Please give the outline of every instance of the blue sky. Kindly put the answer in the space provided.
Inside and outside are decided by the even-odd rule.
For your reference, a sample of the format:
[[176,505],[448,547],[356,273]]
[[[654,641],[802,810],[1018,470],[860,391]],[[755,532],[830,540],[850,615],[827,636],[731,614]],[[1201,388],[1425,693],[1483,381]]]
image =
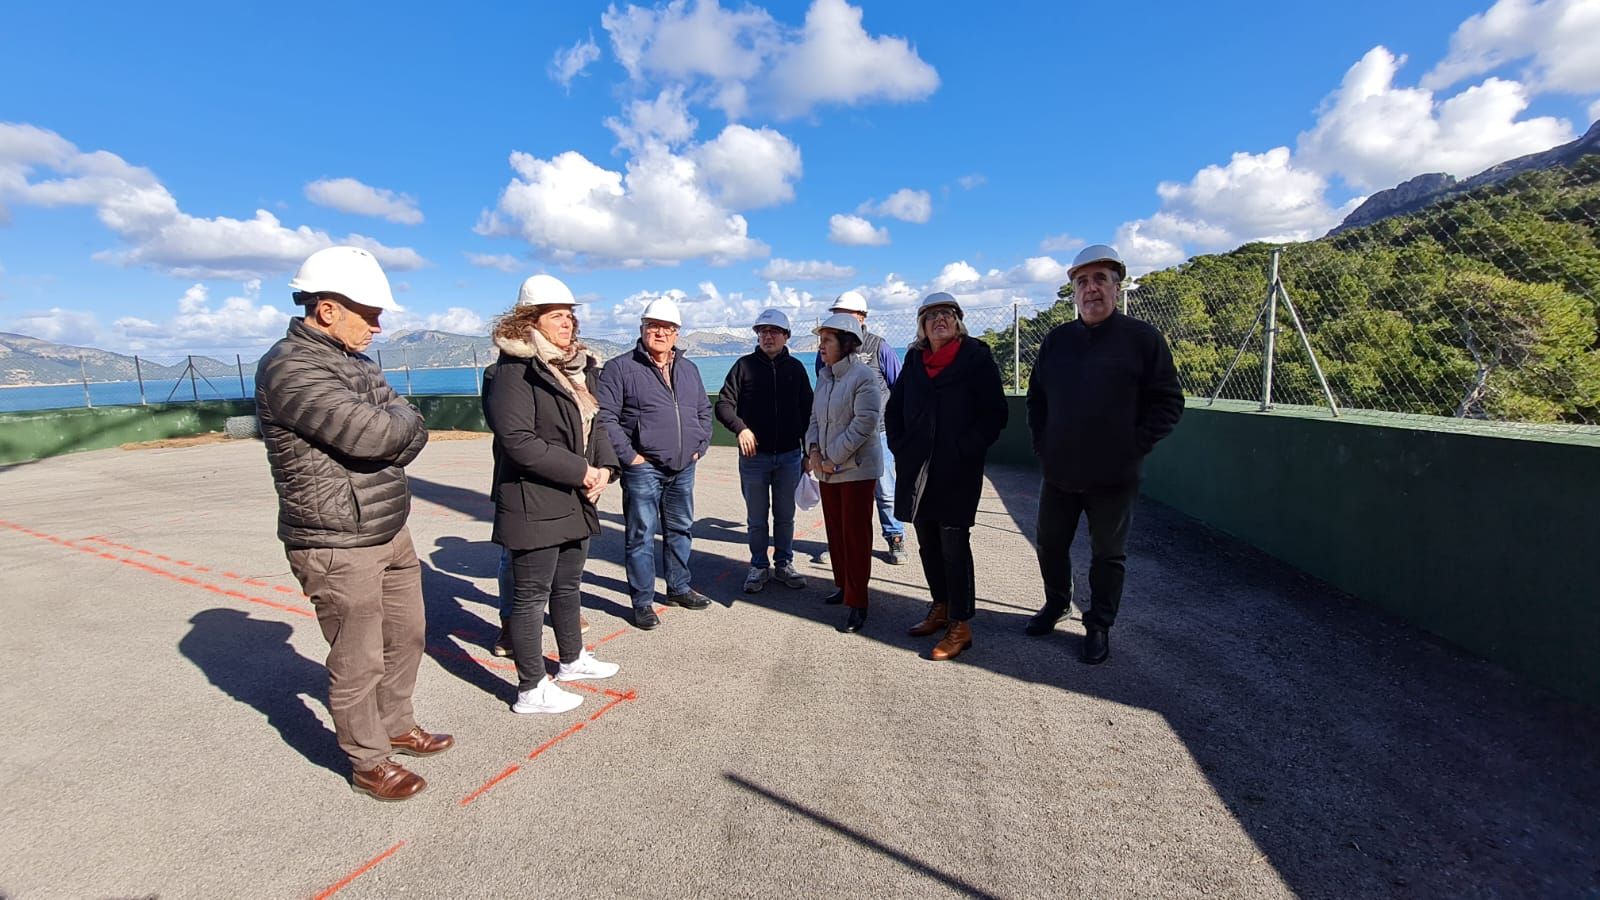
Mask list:
[[304,254],[332,242],[362,241],[383,259],[407,311],[384,324],[480,333],[529,273],[550,271],[588,300],[587,333],[625,334],[652,296],[679,296],[691,325],[746,324],[767,304],[808,318],[845,288],[862,289],[878,312],[907,308],[930,289],[950,289],[972,307],[1048,301],[1081,242],[1114,241],[1141,272],[1250,240],[1318,237],[1366,194],[1427,170],[1469,175],[1495,162],[1576,138],[1600,110],[1600,0],[1320,4],[1132,2],[1119,4],[1002,3],[979,7],[840,0],[736,6],[707,1],[650,5],[563,3],[485,4],[447,13],[436,4],[347,5],[26,5],[6,11],[0,31],[0,330],[147,354],[257,350],[281,334],[290,307],[286,282]]

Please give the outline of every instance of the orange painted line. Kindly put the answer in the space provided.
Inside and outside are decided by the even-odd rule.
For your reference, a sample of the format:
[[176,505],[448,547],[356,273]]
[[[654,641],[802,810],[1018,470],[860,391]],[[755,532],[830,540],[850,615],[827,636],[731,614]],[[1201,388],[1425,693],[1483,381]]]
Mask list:
[[286,605],[262,598],[229,591],[222,587],[168,571],[136,560],[101,552],[70,540],[47,534],[1,519],[0,526],[100,558],[105,558],[144,572],[200,588],[224,596],[229,596],[297,615],[314,618],[316,614],[304,608]]
[[214,569],[184,561],[172,560],[168,557],[148,550],[113,541],[99,536],[84,538],[85,542],[93,542],[142,555],[170,561],[177,565],[193,569],[194,571],[218,574],[227,579],[258,587],[270,587],[279,592],[295,595],[301,599],[309,601],[309,597],[296,589],[275,585],[229,571],[217,573]]
[[564,740],[581,730],[588,724],[584,721],[580,721],[529,753],[528,759],[534,759]]
[[598,640],[594,646],[597,647],[610,641],[629,633],[630,629],[624,627]]
[[476,656],[453,645],[435,641],[429,642],[427,646],[429,651],[437,654],[454,658],[472,661],[488,668],[506,671],[515,671],[515,662],[507,662],[493,658],[485,658]]
[[499,782],[520,770],[521,764],[512,764],[461,800],[458,805],[464,807],[487,791]]
[[346,887],[356,879],[380,863],[405,845],[406,841],[402,840],[375,857],[365,863],[333,885],[314,895],[313,900],[325,900]]

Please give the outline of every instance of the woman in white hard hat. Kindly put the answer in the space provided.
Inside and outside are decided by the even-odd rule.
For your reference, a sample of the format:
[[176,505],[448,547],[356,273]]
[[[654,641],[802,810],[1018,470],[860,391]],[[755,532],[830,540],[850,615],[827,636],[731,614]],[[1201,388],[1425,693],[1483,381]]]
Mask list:
[[830,316],[814,331],[820,338],[819,357],[823,363],[814,392],[812,414],[806,437],[806,470],[814,473],[819,481],[831,565],[837,590],[826,599],[829,604],[844,603],[850,610],[840,630],[849,634],[860,631],[866,620],[872,544],[871,529],[875,487],[884,467],[878,434],[882,400],[875,373],[854,360],[862,339],[861,325],[854,316],[841,313]]
[[[582,697],[559,688],[554,682],[611,677],[620,667],[597,660],[582,646],[579,587],[591,537],[600,533],[596,501],[620,468],[610,441],[594,429],[598,405],[591,390],[601,362],[579,341],[575,299],[563,283],[549,276],[535,276],[524,283],[517,305],[496,320],[491,334],[501,353],[497,372],[489,387],[484,407],[494,438],[494,540],[512,553],[513,592],[508,624],[519,681],[514,713],[563,713],[581,704]],[[542,646],[543,619],[547,602],[561,662],[554,681],[545,674]]]
[[897,465],[896,515],[914,526],[932,603],[926,618],[908,631],[917,638],[944,631],[943,637],[930,653],[931,660],[953,659],[973,643],[969,623],[975,612],[975,578],[970,536],[981,492],[986,452],[1005,427],[1008,414],[999,370],[987,345],[969,337],[958,300],[947,292],[930,293],[919,306],[917,338],[910,346],[886,407],[886,434]]

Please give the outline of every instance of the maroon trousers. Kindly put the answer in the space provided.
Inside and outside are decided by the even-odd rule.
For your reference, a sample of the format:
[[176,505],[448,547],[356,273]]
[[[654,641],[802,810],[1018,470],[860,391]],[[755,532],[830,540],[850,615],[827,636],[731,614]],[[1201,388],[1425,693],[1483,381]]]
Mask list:
[[868,582],[870,578],[873,545],[872,518],[875,508],[874,493],[877,480],[819,483],[831,565],[835,585],[843,590],[845,606],[865,609],[868,604]]

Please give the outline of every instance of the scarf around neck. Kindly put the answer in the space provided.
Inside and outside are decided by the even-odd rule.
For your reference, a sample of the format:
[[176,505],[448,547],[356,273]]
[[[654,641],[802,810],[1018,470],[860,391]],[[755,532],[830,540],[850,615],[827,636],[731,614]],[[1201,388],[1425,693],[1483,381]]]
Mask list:
[[577,404],[587,434],[598,411],[598,403],[587,386],[585,372],[591,357],[583,343],[575,339],[566,351],[559,349],[535,328],[529,328],[529,340],[536,358],[543,363],[557,376],[557,380],[569,393]]

